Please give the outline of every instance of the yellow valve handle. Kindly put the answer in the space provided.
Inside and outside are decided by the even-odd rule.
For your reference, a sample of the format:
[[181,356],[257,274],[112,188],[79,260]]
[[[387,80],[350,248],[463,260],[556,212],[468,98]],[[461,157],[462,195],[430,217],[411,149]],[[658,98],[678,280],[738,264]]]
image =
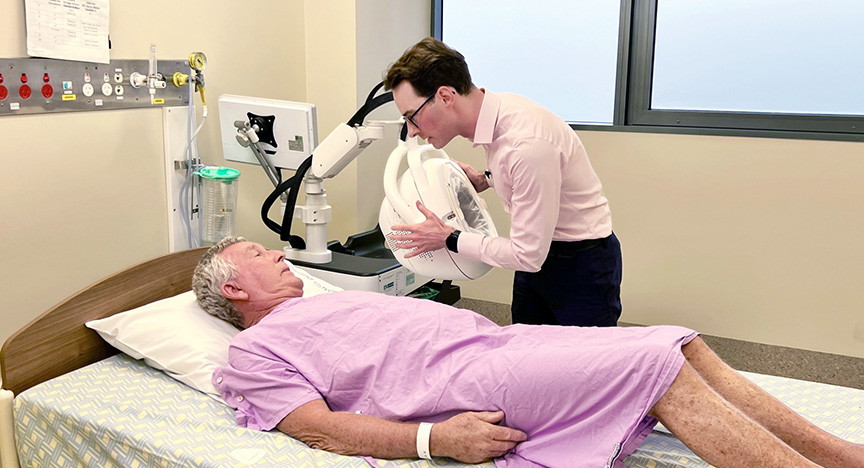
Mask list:
[[179,88],[188,84],[189,75],[179,72],[175,72],[172,79],[174,85]]

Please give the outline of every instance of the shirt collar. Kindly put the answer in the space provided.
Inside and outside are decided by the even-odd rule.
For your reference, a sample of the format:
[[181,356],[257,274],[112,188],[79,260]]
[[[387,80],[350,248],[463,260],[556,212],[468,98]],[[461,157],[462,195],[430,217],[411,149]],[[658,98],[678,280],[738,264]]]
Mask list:
[[477,122],[475,128],[473,146],[483,145],[487,145],[491,144],[493,138],[495,126],[497,122],[498,114],[500,106],[500,97],[487,90],[483,89],[484,96]]

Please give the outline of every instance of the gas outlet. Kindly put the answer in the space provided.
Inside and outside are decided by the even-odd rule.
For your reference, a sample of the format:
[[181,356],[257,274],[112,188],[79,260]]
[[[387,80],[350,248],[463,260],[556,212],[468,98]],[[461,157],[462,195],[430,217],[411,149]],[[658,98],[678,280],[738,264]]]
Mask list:
[[[170,91],[157,86],[152,87],[146,71],[152,66],[159,76],[171,76],[176,73],[190,74],[189,60],[160,60],[157,65],[147,60],[111,60],[109,64],[97,64],[75,61],[37,58],[0,58],[0,121],[4,116],[77,111],[93,111],[152,107],[187,106],[189,102],[189,92],[179,92],[172,85]],[[130,82],[130,76],[138,71],[137,89]]]

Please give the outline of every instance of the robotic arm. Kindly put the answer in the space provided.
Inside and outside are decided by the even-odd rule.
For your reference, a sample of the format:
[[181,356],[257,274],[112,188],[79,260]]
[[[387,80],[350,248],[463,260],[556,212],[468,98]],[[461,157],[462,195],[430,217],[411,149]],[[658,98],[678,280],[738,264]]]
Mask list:
[[328,136],[315,150],[311,171],[313,176],[319,178],[330,178],[336,175],[365,149],[372,141],[382,139],[384,135],[383,128],[384,124],[402,124],[404,120],[390,121],[370,121],[366,127],[362,125],[367,115],[379,107],[393,100],[392,92],[387,92],[376,97],[375,95],[385,84],[381,82],[371,90],[363,106],[361,106],[348,122],[337,127]]
[[[393,100],[392,93],[385,93],[379,96],[374,96],[384,84],[380,83],[370,93],[365,103],[348,122],[338,125],[315,149],[312,155],[298,168],[296,173],[290,180],[282,181],[278,170],[260,145],[258,135],[262,132],[273,131],[248,122],[240,121],[235,122],[238,143],[252,150],[256,158],[276,188],[267,199],[262,207],[262,218],[266,225],[279,234],[283,241],[289,241],[292,246],[284,249],[287,258],[312,263],[329,263],[333,256],[327,245],[327,223],[332,220],[332,207],[326,203],[326,192],[323,187],[323,179],[332,178],[340,172],[374,141],[384,138],[384,126],[390,124],[402,124],[402,120],[390,121],[371,121],[363,125],[364,119],[371,111]],[[306,225],[307,241],[290,235],[291,219],[296,216]],[[283,218],[281,226],[268,218],[269,210],[276,198],[282,198]],[[305,185],[306,205],[296,206],[296,200],[301,181]]]
[[[309,169],[303,181],[306,195],[306,204],[302,206],[295,206],[293,214],[306,225],[307,243],[305,248],[284,247],[285,254],[288,259],[305,261],[311,263],[329,263],[332,258],[332,253],[327,247],[327,223],[332,220],[332,207],[327,204],[326,193],[323,187],[323,180],[337,175],[366,148],[374,141],[384,138],[384,125],[389,124],[402,124],[398,121],[370,121],[367,126],[350,126],[346,123],[340,125],[315,149]],[[291,206],[286,206],[286,212]]]
[[326,139],[315,149],[312,164],[310,169],[311,177],[322,179],[334,177],[361,153],[373,141],[382,139],[384,135],[384,124],[391,122],[370,122],[368,126],[350,126],[346,123],[340,125],[330,133]]

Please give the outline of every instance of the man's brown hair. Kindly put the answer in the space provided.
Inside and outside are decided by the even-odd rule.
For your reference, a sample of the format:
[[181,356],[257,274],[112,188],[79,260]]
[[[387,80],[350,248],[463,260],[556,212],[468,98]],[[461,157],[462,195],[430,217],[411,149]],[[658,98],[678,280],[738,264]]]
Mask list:
[[411,83],[418,95],[426,97],[431,96],[437,91],[440,86],[452,86],[460,95],[467,95],[473,87],[469,70],[463,55],[435,38],[427,37],[410,48],[388,69],[385,80],[385,89],[390,90],[400,84],[403,80]]

